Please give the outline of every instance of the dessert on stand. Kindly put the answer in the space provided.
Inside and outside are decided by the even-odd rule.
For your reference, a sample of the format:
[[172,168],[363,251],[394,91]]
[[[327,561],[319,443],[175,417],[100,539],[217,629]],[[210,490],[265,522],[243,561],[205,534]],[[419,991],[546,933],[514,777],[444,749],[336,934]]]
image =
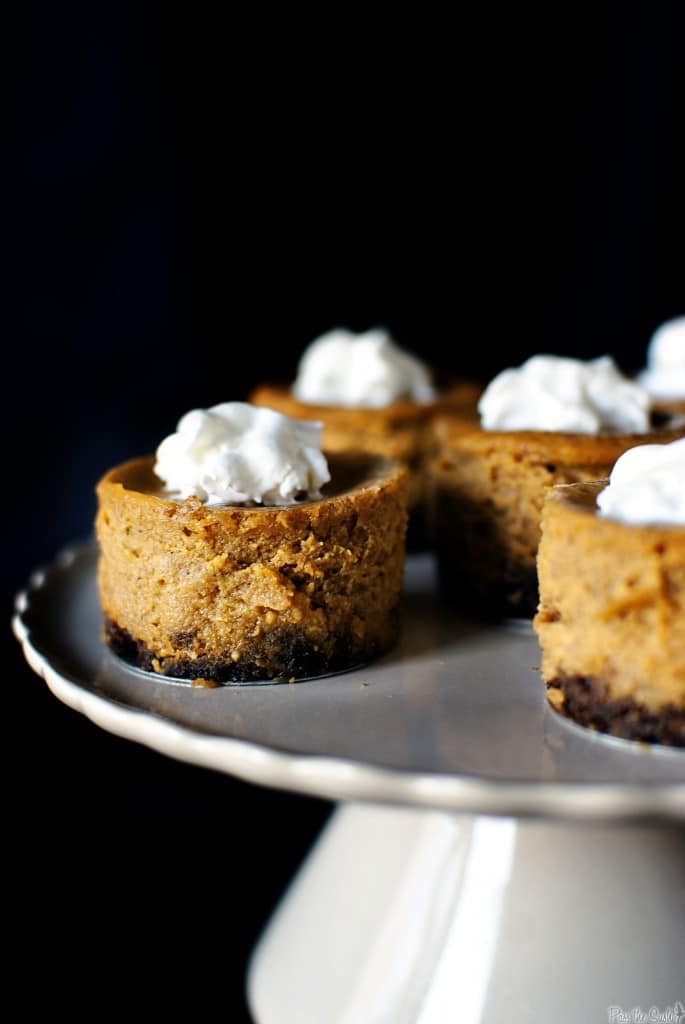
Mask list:
[[380,456],[343,452],[326,458],[320,447],[320,424],[296,421],[271,410],[234,402],[188,413],[158,448],[156,457],[137,458],[108,471],[98,484],[99,594],[105,621],[105,640],[114,652],[138,666],[164,675],[216,683],[301,678],[347,669],[385,652],[397,641],[407,513],[407,470],[401,465]]
[[339,328],[330,331],[313,341],[302,353],[293,382],[285,384],[263,383],[253,390],[250,399],[255,405],[270,407],[296,419],[321,421],[323,444],[328,452],[370,452],[403,460],[410,472],[409,508],[410,514],[409,539],[411,547],[420,548],[426,545],[425,509],[427,493],[426,466],[433,442],[430,427],[435,418],[443,414],[472,419],[482,387],[475,381],[451,377],[443,382],[418,358],[398,345],[387,330],[379,328],[360,333]]
[[649,341],[646,353],[646,365],[637,378],[638,382],[650,395],[655,408],[667,414],[685,415],[685,315],[663,322],[655,331]]
[[480,419],[467,424],[463,417],[445,416],[435,420],[433,452],[428,471],[432,526],[444,597],[487,614],[532,617],[537,609],[538,595],[536,564],[543,500],[548,489],[558,484],[589,481],[607,477],[619,455],[639,443],[671,440],[684,435],[685,423],[668,411],[655,416],[649,394],[638,384],[623,377],[610,356],[587,361],[538,354],[519,367],[504,370],[489,383],[478,403]]
[[545,505],[538,561],[541,599],[534,625],[542,647],[542,672],[551,702],[574,721],[613,735],[685,748],[685,438],[665,445],[641,445],[628,450],[618,459],[607,482],[561,486],[549,491]]

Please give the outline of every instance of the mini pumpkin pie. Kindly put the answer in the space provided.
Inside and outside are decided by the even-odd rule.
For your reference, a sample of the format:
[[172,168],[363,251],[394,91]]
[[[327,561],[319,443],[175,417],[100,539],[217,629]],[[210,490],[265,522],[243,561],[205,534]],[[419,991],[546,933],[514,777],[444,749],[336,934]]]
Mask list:
[[[175,455],[161,445],[157,455],[133,460],[110,470],[97,485],[98,509],[96,526],[100,549],[98,581],[107,642],[114,652],[138,666],[164,675],[220,682],[300,678],[339,671],[367,661],[387,651],[397,640],[406,524],[407,470],[398,463],[369,454],[330,454],[327,460],[328,471],[314,480],[316,497],[301,497],[303,484],[293,452],[280,450],[278,485],[259,483],[259,504],[249,477],[269,475],[269,446],[262,435],[240,452],[232,437],[228,442],[220,423],[171,435],[186,444],[186,465],[176,450],[176,476],[171,486],[157,475]],[[232,408],[258,422],[263,416],[286,420],[276,413],[231,402],[208,412]],[[204,468],[191,474],[192,458]]]
[[[542,674],[553,707],[581,725],[622,737],[685,747],[685,526],[663,523],[639,524],[602,516],[596,502],[611,490],[605,481],[555,487],[546,497],[538,559],[540,604],[534,623],[542,651]],[[685,441],[679,441],[679,495],[681,520],[685,513]],[[672,449],[676,446],[649,446],[632,449],[623,459],[656,447]],[[664,512],[664,490],[658,485],[655,494]],[[616,465],[616,474],[623,470],[622,460]],[[645,506],[644,490],[637,500]]]
[[[542,379],[531,386],[526,380],[520,393],[515,389],[519,381],[509,378],[505,382],[510,390],[495,396],[500,405],[495,425],[482,428],[474,417],[470,424],[462,417],[439,417],[433,425],[434,452],[429,465],[432,530],[444,596],[487,615],[532,617],[538,607],[536,556],[540,536],[540,519],[546,489],[554,485],[606,478],[619,455],[635,445],[650,440],[670,440],[683,433],[651,424],[648,397],[635,385],[617,378],[612,361],[600,360],[581,365],[581,373],[576,375],[578,361],[537,356]],[[582,371],[585,365],[600,379],[594,381],[598,393],[593,398]],[[487,414],[491,393],[487,388],[480,405]],[[612,418],[609,414],[612,401],[620,407]],[[530,422],[536,429],[523,429]],[[571,374],[571,384],[563,376]]]
[[323,422],[323,445],[328,452],[358,451],[379,454],[402,460],[410,470],[409,511],[412,544],[419,546],[425,542],[424,523],[427,454],[431,443],[430,425],[435,416],[448,412],[457,417],[468,418],[474,416],[482,386],[470,380],[452,380],[443,387],[435,386],[429,372],[420,361],[398,347],[384,330],[373,330],[359,335],[343,330],[334,330],[314,341],[303,354],[296,379],[292,385],[264,384],[256,388],[249,398],[253,404],[271,408],[293,418]]

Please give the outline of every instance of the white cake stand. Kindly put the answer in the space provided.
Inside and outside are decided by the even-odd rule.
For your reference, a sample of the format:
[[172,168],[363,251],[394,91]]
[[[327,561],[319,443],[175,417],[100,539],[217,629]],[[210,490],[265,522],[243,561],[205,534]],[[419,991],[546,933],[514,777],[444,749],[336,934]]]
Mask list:
[[65,552],[18,597],[14,627],[29,662],[59,698],[110,731],[172,756],[256,782],[340,801],[339,807],[277,908],[253,955],[248,977],[249,1001],[258,1024],[471,1024],[503,1021],[584,1024],[588,1021],[685,1020],[685,753],[601,737],[569,724],[548,708],[539,678],[537,642],[528,625],[487,626],[458,619],[437,602],[430,559],[410,557],[406,578],[403,640],[398,650],[371,666],[339,676],[294,684],[237,686],[205,691],[126,667],[102,646],[95,580],[95,549],[90,543]]

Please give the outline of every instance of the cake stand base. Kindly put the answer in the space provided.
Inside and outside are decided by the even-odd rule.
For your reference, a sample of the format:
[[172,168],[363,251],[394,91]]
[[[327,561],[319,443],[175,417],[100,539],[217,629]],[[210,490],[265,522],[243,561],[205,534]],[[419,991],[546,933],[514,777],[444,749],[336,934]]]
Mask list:
[[685,828],[677,825],[595,825],[457,815],[423,810],[344,804],[339,807],[290,886],[254,951],[248,974],[248,999],[257,1024],[491,1024],[509,1021],[529,1024],[652,1021],[685,1022]]

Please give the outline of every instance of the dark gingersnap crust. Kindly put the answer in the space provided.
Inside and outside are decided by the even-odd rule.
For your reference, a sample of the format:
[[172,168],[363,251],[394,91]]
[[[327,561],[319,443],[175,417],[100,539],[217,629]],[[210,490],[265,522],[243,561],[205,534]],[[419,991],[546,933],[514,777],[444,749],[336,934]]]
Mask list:
[[612,698],[608,696],[608,688],[602,681],[581,676],[556,677],[547,683],[551,705],[559,712],[580,725],[621,738],[676,747],[685,747],[685,710],[669,703],[656,713],[637,703],[631,698]]
[[[104,641],[117,656],[141,669],[163,676],[184,679],[206,679],[222,684],[234,682],[289,681],[344,672],[376,658],[391,648],[396,641],[399,629],[399,615],[396,615],[397,627],[385,645],[375,642],[363,644],[349,636],[337,635],[327,650],[316,650],[303,632],[293,628],[276,629],[251,647],[246,646],[237,662],[230,657],[215,659],[203,656],[183,658],[160,658],[112,620],[106,618],[104,626]],[[174,637],[177,646],[191,646],[193,636],[189,633]]]

